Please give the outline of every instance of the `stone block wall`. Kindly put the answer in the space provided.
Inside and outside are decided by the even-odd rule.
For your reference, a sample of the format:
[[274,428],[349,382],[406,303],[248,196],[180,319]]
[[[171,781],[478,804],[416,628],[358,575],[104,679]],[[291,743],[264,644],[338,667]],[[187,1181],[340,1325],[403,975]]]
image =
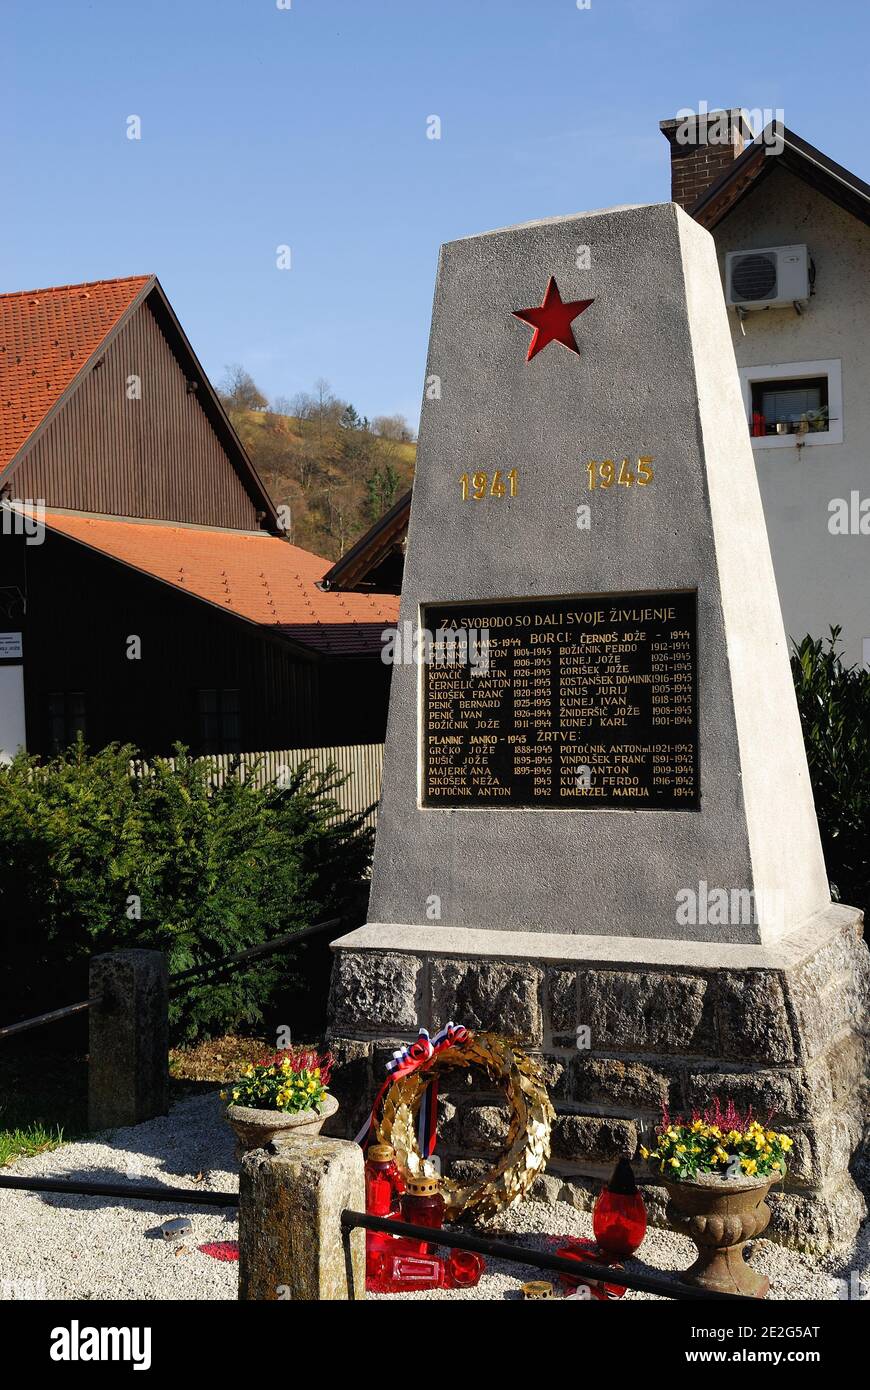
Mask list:
[[[333,1132],[351,1137],[363,1121],[395,1047],[414,1039],[420,1026],[433,1032],[449,1021],[510,1035],[541,1060],[557,1113],[547,1174],[538,1185],[540,1194],[587,1206],[620,1155],[636,1158],[638,1143],[658,1123],[663,1103],[676,1115],[728,1096],[793,1135],[794,1147],[788,1181],[771,1192],[771,1239],[818,1253],[849,1241],[865,1213],[864,1201],[848,1169],[863,1136],[868,1055],[868,952],[861,936],[861,915],[838,909],[834,927],[816,949],[792,964],[743,969],[567,963],[337,948],[334,962],[330,1004],[331,1046],[341,1062],[332,1088],[343,1103]],[[503,1099],[482,1076],[458,1072],[442,1085],[439,1149],[447,1171],[473,1172],[488,1166],[501,1151],[508,1124]],[[647,1195],[654,1220],[663,1213],[664,1191],[651,1185]],[[649,1185],[649,1172],[638,1160],[636,1176]]]

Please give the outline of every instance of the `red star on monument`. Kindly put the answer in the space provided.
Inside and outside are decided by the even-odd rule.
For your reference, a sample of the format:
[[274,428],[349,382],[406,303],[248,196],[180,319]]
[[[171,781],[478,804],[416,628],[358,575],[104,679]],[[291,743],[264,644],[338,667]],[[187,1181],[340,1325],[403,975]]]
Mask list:
[[529,346],[527,357],[528,362],[551,341],[557,341],[570,350],[580,355],[571,327],[574,320],[593,303],[593,299],[566,302],[562,300],[555,278],[550,276],[542,304],[519,311],[512,311],[515,317],[533,326],[535,330]]

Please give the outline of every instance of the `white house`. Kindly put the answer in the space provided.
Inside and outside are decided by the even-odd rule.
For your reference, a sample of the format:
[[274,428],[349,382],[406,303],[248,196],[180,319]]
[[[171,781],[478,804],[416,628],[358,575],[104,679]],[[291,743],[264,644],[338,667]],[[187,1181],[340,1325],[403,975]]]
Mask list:
[[870,187],[780,125],[770,125],[754,140],[740,110],[680,117],[660,123],[671,149],[672,197],[713,234],[717,247],[785,624],[789,637],[825,636],[833,623],[841,626],[844,660],[870,666]]

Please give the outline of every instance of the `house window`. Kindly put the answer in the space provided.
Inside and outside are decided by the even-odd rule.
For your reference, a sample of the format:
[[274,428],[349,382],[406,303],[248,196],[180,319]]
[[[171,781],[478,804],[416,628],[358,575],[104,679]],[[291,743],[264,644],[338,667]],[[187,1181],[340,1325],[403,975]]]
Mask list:
[[61,752],[76,742],[78,734],[86,735],[86,717],[84,692],[49,692],[47,705],[49,744],[53,753]]
[[751,382],[751,433],[753,437],[781,434],[804,434],[828,429],[828,384],[827,376]]
[[839,360],[820,361],[740,368],[740,375],[753,449],[839,443],[843,440],[841,365]]
[[240,711],[239,690],[201,689],[198,694],[199,738],[202,753],[228,753],[241,752]]

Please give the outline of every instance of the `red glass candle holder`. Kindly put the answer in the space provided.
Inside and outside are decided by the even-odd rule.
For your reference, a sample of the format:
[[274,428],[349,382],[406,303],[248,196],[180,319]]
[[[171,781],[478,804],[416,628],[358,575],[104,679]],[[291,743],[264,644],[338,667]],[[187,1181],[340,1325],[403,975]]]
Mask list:
[[438,1256],[420,1253],[419,1242],[403,1237],[395,1237],[382,1233],[382,1245],[377,1249],[367,1254],[367,1268],[366,1287],[368,1292],[395,1293],[443,1286],[445,1271],[443,1262]]
[[420,1252],[420,1242],[404,1237],[393,1237],[382,1233],[382,1244],[377,1250],[367,1253],[366,1291],[380,1293],[395,1293],[440,1287],[448,1289],[472,1287],[476,1285],[485,1267],[484,1259],[475,1253],[454,1250],[446,1260],[436,1254]]
[[[439,1230],[443,1225],[445,1209],[445,1202],[440,1190],[440,1178],[436,1175],[424,1175],[420,1174],[408,1178],[405,1191],[401,1198],[401,1218],[406,1222]],[[419,1241],[418,1247],[421,1254],[429,1254],[434,1247],[431,1242]]]
[[[578,1237],[567,1237],[554,1252],[559,1258],[570,1259],[599,1264],[610,1264],[617,1272],[622,1266],[612,1260],[602,1248],[593,1241]],[[561,1271],[558,1276],[561,1285],[566,1294],[572,1294],[584,1285],[588,1290],[588,1297],[595,1300],[606,1301],[621,1298],[627,1289],[615,1282],[594,1280],[581,1275],[574,1277]]]
[[370,1145],[366,1156],[365,1173],[366,1195],[366,1211],[370,1214],[382,1216],[397,1215],[401,1196],[404,1190],[404,1180],[398,1166],[394,1149],[389,1144]]
[[629,1159],[623,1157],[617,1165],[610,1181],[598,1197],[593,1212],[593,1231],[598,1244],[609,1259],[624,1259],[630,1257],[642,1243],[647,1229],[647,1215],[643,1199],[636,1185]]
[[485,1268],[485,1262],[482,1256],[474,1252],[452,1249],[446,1262],[446,1272],[450,1287],[463,1287],[467,1288],[476,1286]]

